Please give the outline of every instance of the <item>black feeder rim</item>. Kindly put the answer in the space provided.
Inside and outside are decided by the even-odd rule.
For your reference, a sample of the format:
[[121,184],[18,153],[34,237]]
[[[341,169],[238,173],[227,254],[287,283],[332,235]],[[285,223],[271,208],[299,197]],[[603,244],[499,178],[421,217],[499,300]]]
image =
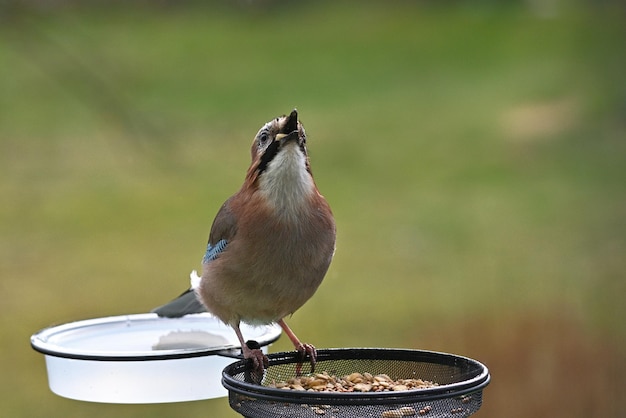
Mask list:
[[[397,363],[420,363],[427,367],[430,363],[434,368],[454,371],[454,375],[442,376],[417,375],[416,377],[437,382],[438,386],[428,388],[395,392],[326,392],[289,390],[270,387],[246,381],[248,361],[244,360],[233,363],[224,369],[222,375],[222,383],[231,395],[236,394],[249,398],[280,403],[333,405],[383,405],[420,403],[451,398],[459,398],[469,394],[480,392],[490,383],[490,375],[486,366],[476,360],[456,355],[431,351],[400,349],[372,348],[341,348],[339,349],[322,349],[317,351],[317,361],[316,372],[325,371],[324,363],[360,361],[365,362],[369,361]],[[302,359],[298,352],[281,352],[268,355],[269,363],[266,373],[273,368],[283,365],[294,365]],[[303,375],[310,369],[310,365],[305,361],[303,365]],[[295,376],[283,376],[284,380]]]

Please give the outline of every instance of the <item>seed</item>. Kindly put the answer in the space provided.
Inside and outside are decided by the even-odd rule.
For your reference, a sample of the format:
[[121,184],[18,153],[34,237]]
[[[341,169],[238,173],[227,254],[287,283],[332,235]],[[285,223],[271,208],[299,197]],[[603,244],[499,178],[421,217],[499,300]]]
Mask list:
[[429,413],[432,409],[432,407],[430,406],[426,406],[418,411],[420,415],[425,415]]
[[398,409],[402,414],[404,416],[411,416],[415,415],[416,412],[414,408],[412,407],[402,407]]
[[361,392],[368,392],[372,389],[372,385],[370,384],[362,383],[358,383],[354,386],[354,390]]
[[359,373],[353,373],[345,377],[345,381],[346,380],[352,383],[358,383],[363,382],[363,376]]
[[382,412],[381,416],[383,417],[381,418],[400,418],[403,416],[402,412],[396,409],[392,410],[390,410]]

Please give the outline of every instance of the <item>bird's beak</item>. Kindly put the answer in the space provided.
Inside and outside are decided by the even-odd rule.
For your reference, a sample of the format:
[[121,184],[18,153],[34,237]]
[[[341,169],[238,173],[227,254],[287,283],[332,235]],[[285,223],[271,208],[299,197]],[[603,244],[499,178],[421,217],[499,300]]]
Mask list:
[[299,136],[299,131],[295,130],[287,134],[280,133],[276,135],[276,140],[279,141],[284,144],[285,143],[291,140],[298,140]]
[[283,127],[282,132],[286,133],[290,133],[298,129],[298,114],[296,109],[294,109],[290,114],[287,119],[284,126]]
[[281,133],[276,135],[276,139],[284,143],[290,140],[296,140],[299,138],[298,125],[298,114],[295,108],[290,114],[281,129]]

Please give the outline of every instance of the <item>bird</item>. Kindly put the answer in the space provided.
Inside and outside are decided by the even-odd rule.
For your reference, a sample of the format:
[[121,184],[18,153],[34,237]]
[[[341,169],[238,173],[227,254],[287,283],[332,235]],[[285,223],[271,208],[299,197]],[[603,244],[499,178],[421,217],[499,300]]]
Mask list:
[[254,138],[251,148],[251,163],[241,188],[222,205],[213,221],[202,263],[202,273],[196,284],[172,301],[151,311],[163,317],[175,317],[208,311],[233,329],[241,346],[242,353],[254,370],[261,373],[268,367],[268,359],[253,340],[246,342],[240,328],[241,322],[256,325],[277,323],[293,344],[303,362],[309,356],[312,372],[315,366],[317,351],[313,345],[301,342],[285,321],[314,295],[327,272],[336,249],[336,225],[330,206],[319,191],[313,178],[307,147],[306,133],[295,108],[290,114],[277,117],[264,124]]

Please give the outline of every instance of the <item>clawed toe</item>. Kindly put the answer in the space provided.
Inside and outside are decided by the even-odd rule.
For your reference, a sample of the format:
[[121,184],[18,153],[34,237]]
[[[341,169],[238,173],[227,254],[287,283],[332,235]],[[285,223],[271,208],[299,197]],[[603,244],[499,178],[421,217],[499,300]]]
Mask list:
[[251,355],[248,357],[252,364],[252,368],[258,371],[262,372],[268,367],[269,363],[268,357],[259,349],[254,349],[256,350],[251,350]]
[[255,383],[261,383],[265,370],[269,365],[269,359],[261,350],[259,345],[254,341],[248,341],[243,349],[244,358],[248,359],[249,366],[246,371],[246,380]]
[[316,349],[313,345],[304,343],[296,347],[301,359],[296,366],[296,374],[301,376],[302,365],[308,355],[310,359],[311,369],[311,373],[315,372],[315,367],[317,359],[317,353]]
[[250,357],[247,357],[248,361],[248,366],[245,371],[245,381],[252,383],[259,384],[262,382],[264,374],[265,369],[268,367],[269,363],[267,356],[265,356],[261,350],[256,349],[250,351]]

